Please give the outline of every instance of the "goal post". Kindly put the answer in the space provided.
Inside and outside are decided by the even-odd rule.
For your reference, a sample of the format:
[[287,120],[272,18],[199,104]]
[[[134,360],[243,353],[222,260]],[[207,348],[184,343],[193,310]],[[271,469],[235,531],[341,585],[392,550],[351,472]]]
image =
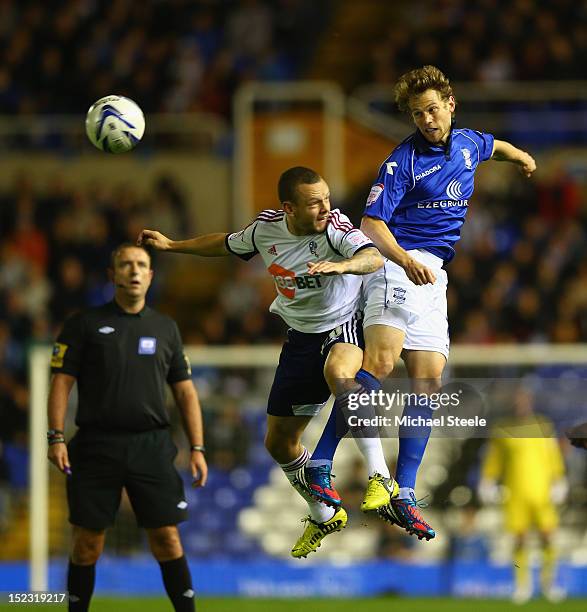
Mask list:
[[251,82],[240,87],[234,98],[235,146],[233,185],[238,185],[233,194],[233,221],[236,227],[244,227],[261,209],[272,207],[275,200],[275,186],[280,173],[289,165],[308,165],[324,173],[328,180],[334,195],[341,198],[345,195],[345,172],[344,129],[345,97],[341,87],[331,82],[311,81],[277,83]]
[[48,536],[48,512],[49,466],[47,458],[46,434],[47,430],[47,412],[46,408],[49,386],[50,347],[43,345],[32,347],[29,357],[30,405],[29,424],[29,507],[30,511],[29,540],[29,558],[30,562],[29,585],[30,591],[48,591],[48,561],[49,557]]

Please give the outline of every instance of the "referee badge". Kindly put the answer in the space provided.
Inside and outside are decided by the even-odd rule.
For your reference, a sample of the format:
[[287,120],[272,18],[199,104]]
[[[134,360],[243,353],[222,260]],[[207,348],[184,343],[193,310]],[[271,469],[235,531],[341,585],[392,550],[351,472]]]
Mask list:
[[155,354],[156,350],[156,338],[152,337],[140,337],[139,340],[138,350],[138,354],[143,355],[150,355]]

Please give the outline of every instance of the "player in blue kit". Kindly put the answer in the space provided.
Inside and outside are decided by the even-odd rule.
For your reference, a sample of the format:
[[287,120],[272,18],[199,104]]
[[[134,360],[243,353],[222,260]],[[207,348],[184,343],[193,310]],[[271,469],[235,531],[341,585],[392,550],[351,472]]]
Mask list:
[[[447,275],[443,266],[452,260],[473,191],[475,171],[480,163],[490,159],[515,163],[528,178],[536,169],[535,161],[529,154],[488,134],[455,126],[454,115],[456,103],[449,79],[435,66],[425,66],[402,75],[395,86],[395,99],[400,109],[409,113],[417,128],[415,132],[399,144],[383,164],[368,197],[361,227],[386,258],[384,268],[364,279],[366,302],[364,319],[365,353],[362,368],[356,375],[357,386],[364,392],[378,391],[401,355],[404,361],[418,400],[403,406],[405,416],[430,418],[433,413],[427,401],[427,395],[440,389],[443,370],[449,355],[449,336],[446,299]],[[405,427],[399,429],[400,440],[396,479],[400,487],[400,496],[378,509],[379,516],[402,527],[421,538],[432,539],[436,533],[420,514],[414,491],[417,472],[422,460],[430,433],[430,427]],[[312,458],[312,465],[330,467],[338,441],[335,422],[337,411],[333,411]],[[363,451],[370,474],[390,475],[382,459],[381,441],[377,438]],[[306,477],[315,492],[333,490],[328,469],[322,469],[317,478],[311,472]],[[336,399],[339,408],[344,410],[345,396]],[[335,503],[323,492],[319,498],[328,503]]]

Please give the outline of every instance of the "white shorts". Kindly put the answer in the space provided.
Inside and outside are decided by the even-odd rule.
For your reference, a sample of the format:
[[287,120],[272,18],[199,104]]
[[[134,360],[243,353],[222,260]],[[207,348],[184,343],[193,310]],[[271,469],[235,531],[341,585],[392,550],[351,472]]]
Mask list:
[[403,268],[387,260],[383,268],[373,274],[365,276],[363,286],[365,301],[363,328],[378,324],[396,328],[406,332],[403,348],[411,350],[433,351],[441,353],[448,359],[450,345],[447,312],[447,301],[446,294],[448,281],[446,271],[442,268],[443,260],[423,249],[407,251],[413,258],[432,269],[436,277],[435,284],[416,285],[409,280]]

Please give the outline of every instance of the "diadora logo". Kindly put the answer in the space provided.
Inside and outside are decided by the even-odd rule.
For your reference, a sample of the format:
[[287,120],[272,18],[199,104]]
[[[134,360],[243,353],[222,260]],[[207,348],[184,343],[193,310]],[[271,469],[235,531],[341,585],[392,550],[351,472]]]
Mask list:
[[461,152],[463,156],[466,168],[470,170],[472,169],[472,163],[470,150],[466,148],[461,148]]
[[320,275],[310,275],[296,276],[294,271],[288,270],[274,263],[268,267],[268,272],[273,276],[278,291],[287,298],[293,299],[295,296],[296,289],[314,289],[322,287]]
[[440,170],[442,166],[438,165],[433,166],[433,167],[426,170],[416,175],[415,176],[415,180],[418,181]]
[[275,244],[274,243],[267,251],[268,253],[275,256],[278,254],[277,249]]
[[463,184],[455,179],[453,179],[447,186],[446,192],[449,197],[454,200],[460,200],[463,194],[461,188]]

